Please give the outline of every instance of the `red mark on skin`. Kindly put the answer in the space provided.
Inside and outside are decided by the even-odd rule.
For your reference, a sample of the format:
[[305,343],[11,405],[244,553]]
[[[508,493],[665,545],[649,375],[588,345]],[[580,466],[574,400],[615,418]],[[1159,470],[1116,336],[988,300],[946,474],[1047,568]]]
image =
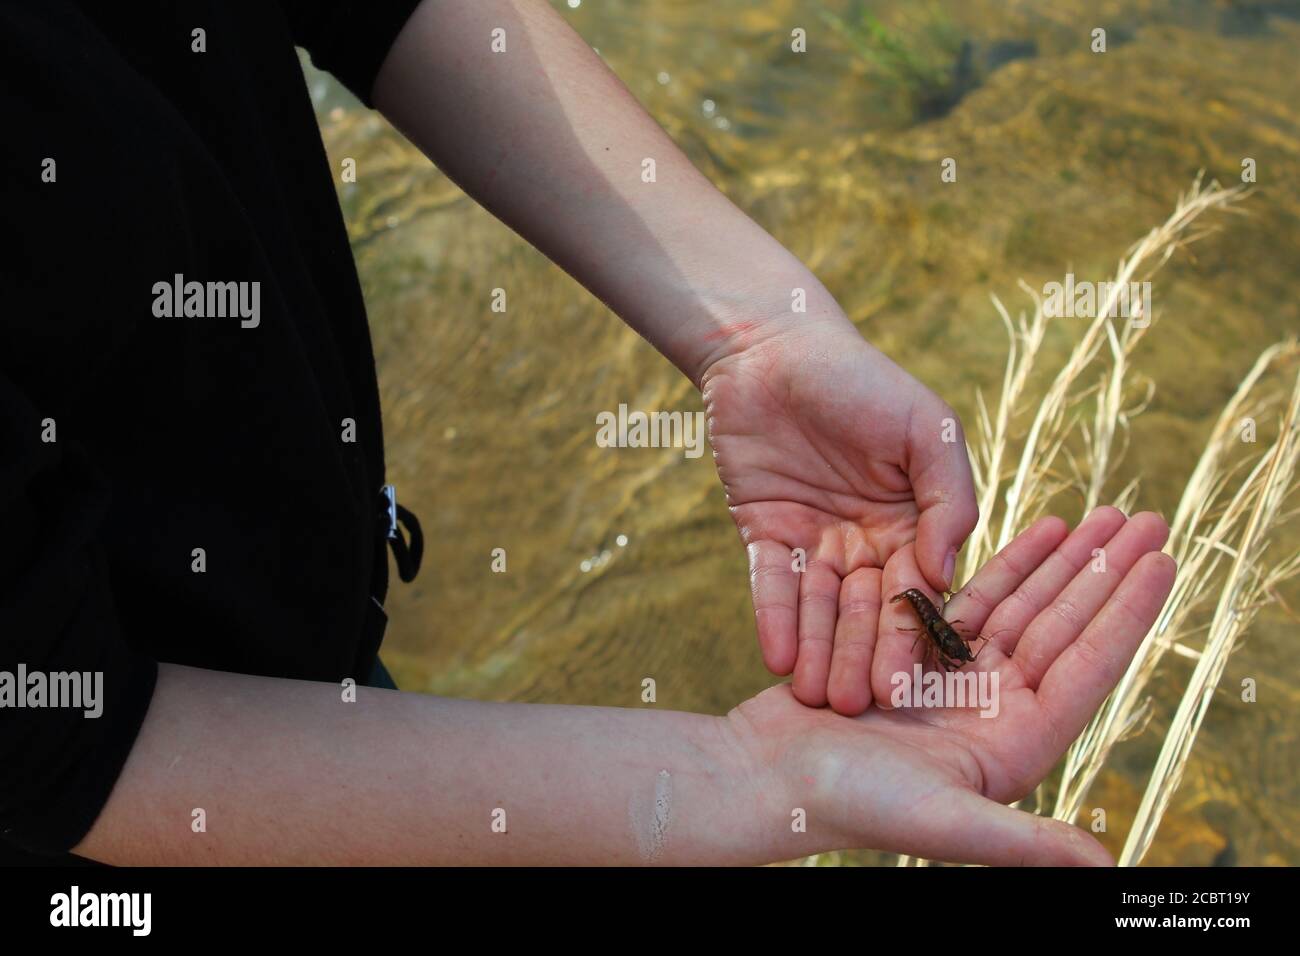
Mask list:
[[814,783],[814,777],[805,775],[803,779],[806,784],[811,785]]
[[743,322],[726,325],[715,331],[704,336],[704,341],[714,341],[722,339],[742,336],[758,327],[758,322]]

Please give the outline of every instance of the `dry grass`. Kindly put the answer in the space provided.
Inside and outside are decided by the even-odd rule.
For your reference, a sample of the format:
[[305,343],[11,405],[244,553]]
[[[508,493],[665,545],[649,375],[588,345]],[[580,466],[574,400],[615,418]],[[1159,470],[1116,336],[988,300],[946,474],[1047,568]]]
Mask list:
[[[1300,554],[1278,554],[1275,531],[1297,512],[1286,507],[1296,488],[1300,443],[1300,375],[1289,390],[1277,385],[1279,377],[1300,363],[1300,345],[1289,339],[1264,351],[1224,408],[1190,474],[1174,517],[1166,549],[1179,563],[1173,593],[1120,683],[1066,755],[1050,812],[1057,819],[1074,821],[1117,742],[1142,731],[1150,714],[1152,681],[1177,681],[1174,669],[1158,669],[1166,651],[1196,660],[1154,766],[1120,858],[1121,865],[1137,865],[1148,850],[1183,773],[1196,736],[1228,660],[1260,608],[1276,598],[1278,585],[1300,573]],[[1081,498],[1086,510],[1107,502],[1129,511],[1140,497],[1136,481],[1112,492],[1114,472],[1124,453],[1130,422],[1151,397],[1151,387],[1136,389],[1129,359],[1150,325],[1151,316],[1111,317],[1111,307],[1122,283],[1145,281],[1179,249],[1206,233],[1192,225],[1207,211],[1229,211],[1246,194],[1242,188],[1224,189],[1197,179],[1167,220],[1132,246],[1118,265],[1110,293],[1098,301],[1097,312],[1041,395],[1031,391],[1049,318],[1040,295],[1022,283],[1034,303],[1034,313],[1013,318],[995,297],[994,304],[1008,334],[1009,346],[1000,397],[992,410],[980,394],[971,453],[981,517],[964,553],[958,577],[964,579],[1066,494]],[[1049,804],[1047,787],[1039,787],[1035,808],[1044,813]],[[1259,434],[1249,441],[1242,438],[1245,421],[1254,422]],[[901,866],[919,863],[902,857]]]

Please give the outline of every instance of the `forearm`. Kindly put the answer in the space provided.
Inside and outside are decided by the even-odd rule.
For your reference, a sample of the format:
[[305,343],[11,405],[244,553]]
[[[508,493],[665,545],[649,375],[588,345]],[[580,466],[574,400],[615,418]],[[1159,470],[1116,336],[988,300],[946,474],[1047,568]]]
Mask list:
[[[337,685],[242,676],[164,664],[146,722],[108,803],[76,853],[114,864],[717,864],[762,862],[782,857],[787,815],[767,778],[757,777],[725,719],[673,712],[461,701],[361,687],[350,704]],[[194,811],[202,809],[206,832],[193,832]]]
[[[542,0],[426,0],[400,34],[375,84],[374,100],[384,114],[469,194],[568,271],[696,381],[715,357],[761,336],[792,314],[792,290],[804,289],[809,316],[843,317],[830,294],[793,255],[721,194],[688,160],[586,43]],[[506,53],[491,52],[492,30],[505,30]],[[655,182],[643,181],[643,160],[655,161]]]

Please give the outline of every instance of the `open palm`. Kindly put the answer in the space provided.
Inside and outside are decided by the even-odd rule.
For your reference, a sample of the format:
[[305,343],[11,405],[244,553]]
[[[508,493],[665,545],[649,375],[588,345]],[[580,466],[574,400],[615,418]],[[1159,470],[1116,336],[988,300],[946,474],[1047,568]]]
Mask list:
[[[957,862],[1061,864],[1112,862],[1103,848],[1083,830],[1006,807],[1032,791],[1057,762],[1118,681],[1170,592],[1174,575],[1174,561],[1158,552],[1168,531],[1160,517],[1144,513],[1127,520],[1115,509],[1098,509],[1069,536],[1061,520],[1040,520],[989,563],[951,603],[948,615],[991,637],[975,662],[962,669],[997,676],[997,716],[983,718],[978,709],[947,706],[885,709],[886,699],[855,719],[799,704],[787,686],[774,687],[736,709],[732,715],[767,767],[794,785],[791,799],[811,808],[809,828],[824,826],[819,845],[874,848]],[[876,597],[876,614],[892,615],[896,607]],[[903,643],[902,629],[887,639]]]
[[794,674],[793,694],[810,707],[829,703],[842,713],[861,713],[871,703],[869,678],[875,635],[859,610],[880,581],[920,577],[937,590],[950,587],[954,554],[974,526],[977,512],[964,439],[954,411],[841,322],[811,323],[718,362],[702,379],[712,447],[731,511],[748,551],[759,641],[766,666],[777,675]]

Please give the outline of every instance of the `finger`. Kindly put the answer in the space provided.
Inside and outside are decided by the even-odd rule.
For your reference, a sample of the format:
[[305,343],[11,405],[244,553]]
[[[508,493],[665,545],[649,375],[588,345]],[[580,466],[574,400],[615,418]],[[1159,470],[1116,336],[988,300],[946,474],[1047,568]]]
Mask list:
[[919,512],[916,541],[916,561],[926,580],[936,592],[943,592],[952,588],[956,554],[977,523],[978,509],[964,435],[955,411],[936,401],[926,412],[918,411],[913,417],[909,439],[908,475]]
[[870,707],[873,699],[871,689],[871,666],[881,607],[881,569],[863,568],[850,573],[841,584],[829,682],[827,686],[827,698],[834,711],[847,716],[855,716],[864,712]]
[[1142,556],[1079,638],[1061,653],[1044,676],[1038,688],[1037,698],[1060,737],[1054,744],[1061,752],[1079,734],[1127,669],[1138,647],[1153,625],[1173,586],[1177,568],[1174,559],[1156,551]]
[[831,664],[833,641],[840,589],[840,579],[831,566],[821,561],[813,560],[799,577],[798,658],[794,668],[793,691],[797,699],[809,707],[821,707],[827,703],[826,690]]
[[1010,595],[999,604],[986,623],[984,634],[1006,655],[1012,655],[1022,635],[1036,617],[1049,606],[1069,583],[1092,559],[1094,550],[1105,546],[1124,525],[1127,520],[1122,512],[1110,506],[1102,506],[1091,512],[1054,552]]
[[994,612],[1065,540],[1069,532],[1068,524],[1058,517],[1048,516],[1038,520],[993,557],[954,595],[945,608],[945,617],[951,621],[961,621],[956,627],[959,633],[971,638],[984,632],[984,626]]
[[916,587],[938,605],[941,596],[927,585],[916,564],[913,544],[908,544],[896,551],[887,561],[882,573],[881,596],[882,601],[871,668],[871,688],[874,701],[883,708],[890,708],[891,689],[895,686],[895,675],[902,673],[911,676],[914,662],[922,661],[929,647],[929,639],[924,633],[914,611],[906,601],[891,603],[891,599],[909,587]]
[[1033,620],[1017,645],[1014,656],[1017,667],[1028,687],[1036,687],[1056,659],[1084,630],[1102,608],[1129,571],[1143,555],[1162,547],[1168,535],[1168,527],[1158,515],[1147,512],[1133,516],[1124,526],[1073,579],[1048,607]]
[[750,566],[750,580],[758,637],[765,666],[778,677],[788,675],[794,669],[797,655],[798,575],[794,570],[790,549],[775,541],[765,540],[752,543],[747,547]]
[[929,803],[922,809],[930,816],[916,846],[907,851],[926,858],[956,863],[971,863],[995,866],[1114,866],[1113,858],[1097,840],[1084,830],[1064,822],[1014,809],[966,790],[945,793],[932,809]]

